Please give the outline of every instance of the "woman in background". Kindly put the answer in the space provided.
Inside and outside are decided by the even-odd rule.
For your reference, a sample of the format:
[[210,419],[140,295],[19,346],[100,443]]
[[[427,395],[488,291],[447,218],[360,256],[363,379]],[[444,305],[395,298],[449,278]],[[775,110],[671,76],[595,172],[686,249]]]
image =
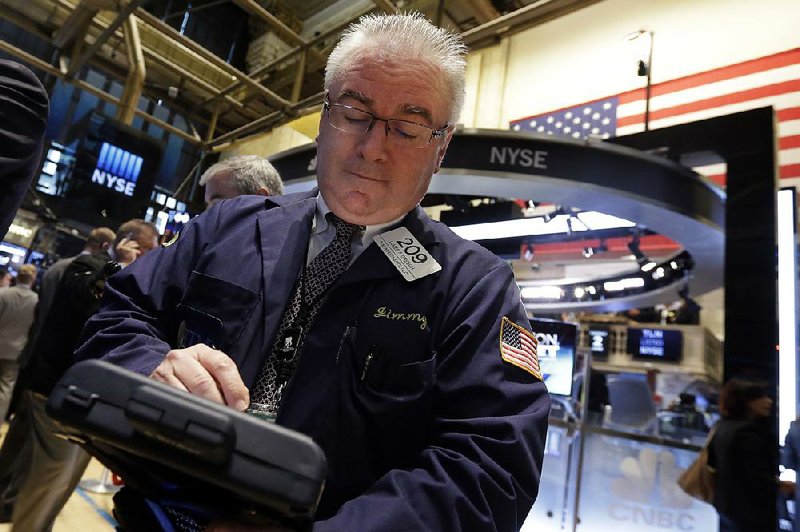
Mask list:
[[718,423],[709,450],[709,465],[716,470],[715,490],[713,504],[719,514],[720,522],[720,532],[772,532],[777,530],[777,520],[776,501],[778,490],[788,494],[794,493],[794,483],[778,480],[778,451],[777,442],[769,427],[773,401],[767,394],[765,384],[737,379],[732,379],[724,385],[720,395],[720,409],[722,418]]

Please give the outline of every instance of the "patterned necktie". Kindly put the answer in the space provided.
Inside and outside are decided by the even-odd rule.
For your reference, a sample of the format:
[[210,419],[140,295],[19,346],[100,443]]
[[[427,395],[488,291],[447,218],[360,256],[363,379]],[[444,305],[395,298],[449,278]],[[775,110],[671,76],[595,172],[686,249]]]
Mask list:
[[262,367],[261,373],[251,395],[251,405],[248,411],[263,418],[274,420],[281,401],[283,390],[294,370],[307,332],[312,323],[327,290],[347,268],[351,255],[351,241],[354,234],[366,228],[348,223],[329,212],[328,219],[335,226],[336,234],[334,240],[325,247],[299,276],[282,319],[269,357]]

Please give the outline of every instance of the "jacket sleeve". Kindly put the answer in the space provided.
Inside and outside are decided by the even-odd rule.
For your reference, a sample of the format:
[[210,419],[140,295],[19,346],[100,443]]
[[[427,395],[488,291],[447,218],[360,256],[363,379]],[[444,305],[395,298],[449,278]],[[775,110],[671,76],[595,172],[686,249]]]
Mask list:
[[[314,532],[350,530],[371,531],[416,530],[519,530],[536,498],[540,478],[550,401],[545,385],[539,378],[503,360],[499,349],[501,320],[505,317],[528,330],[529,325],[510,269],[504,263],[482,276],[463,273],[458,282],[467,277],[471,284],[462,299],[452,304],[440,327],[436,358],[435,410],[432,414],[431,435],[427,444],[412,462],[387,472],[362,495],[344,504],[334,517],[315,523]],[[420,420],[424,427],[428,420]]]
[[0,60],[0,236],[5,234],[33,178],[41,155],[49,108],[49,101],[47,93],[39,80],[29,69],[15,62]]
[[797,470],[800,465],[800,449],[797,448],[798,443],[800,443],[800,428],[797,421],[793,421],[790,425],[790,428],[785,439],[785,444],[781,451],[781,464],[788,469]]
[[194,219],[187,224],[174,244],[151,251],[108,279],[106,283],[99,310],[86,324],[75,355],[77,360],[100,358],[147,376],[158,366],[175,343],[177,327],[174,310],[181,298],[187,281],[207,242],[214,238],[219,221],[220,210],[215,208]]

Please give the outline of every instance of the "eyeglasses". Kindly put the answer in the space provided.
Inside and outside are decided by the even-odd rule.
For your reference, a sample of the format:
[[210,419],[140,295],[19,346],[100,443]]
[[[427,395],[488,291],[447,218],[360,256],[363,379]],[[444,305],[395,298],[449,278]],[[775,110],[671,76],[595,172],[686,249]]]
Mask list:
[[385,122],[385,133],[388,139],[397,146],[411,148],[423,148],[436,138],[441,138],[450,126],[448,124],[439,129],[434,129],[427,126],[406,120],[381,118],[371,113],[343,104],[333,104],[325,101],[323,105],[324,110],[327,114],[329,124],[336,129],[349,134],[362,135],[371,130],[376,120]]

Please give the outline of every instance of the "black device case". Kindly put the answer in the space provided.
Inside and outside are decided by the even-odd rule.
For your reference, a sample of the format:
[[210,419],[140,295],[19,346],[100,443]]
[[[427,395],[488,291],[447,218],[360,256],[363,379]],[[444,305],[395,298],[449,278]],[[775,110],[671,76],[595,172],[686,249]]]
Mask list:
[[301,527],[311,524],[324,485],[326,462],[322,450],[307,436],[166,385],[103,361],[89,359],[72,366],[60,380],[47,401],[47,412],[63,429],[64,436],[76,441],[124,480],[126,484],[157,501],[203,509],[211,517],[230,517],[255,522],[272,520]]

